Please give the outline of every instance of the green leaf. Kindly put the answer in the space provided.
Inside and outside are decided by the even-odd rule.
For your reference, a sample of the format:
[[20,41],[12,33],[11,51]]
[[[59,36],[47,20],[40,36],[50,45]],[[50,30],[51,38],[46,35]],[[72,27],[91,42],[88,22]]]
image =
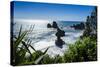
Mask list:
[[35,48],[29,44],[30,47],[36,52]]
[[20,30],[18,35],[18,39],[20,37],[22,30],[22,26],[21,24]]
[[44,56],[44,55],[40,56],[34,63],[37,64],[41,61]]
[[25,47],[29,53],[32,58],[32,55],[30,51],[27,46],[27,45],[23,40],[22,43]]
[[44,51],[43,55],[44,54],[48,51],[49,47]]
[[15,48],[21,43],[28,31],[23,32],[20,36],[21,37],[18,37],[14,44]]

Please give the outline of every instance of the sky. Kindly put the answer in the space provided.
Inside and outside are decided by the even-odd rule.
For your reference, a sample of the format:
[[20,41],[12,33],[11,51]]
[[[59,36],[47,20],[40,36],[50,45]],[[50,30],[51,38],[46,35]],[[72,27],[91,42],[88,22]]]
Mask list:
[[58,21],[56,20],[65,21],[85,21],[87,16],[90,15],[94,7],[95,6],[88,6],[78,5],[64,4],[55,4],[51,3],[53,4],[45,3],[30,2],[17,1],[12,2],[14,3],[13,7],[14,5],[14,11],[13,9],[14,13],[14,19],[24,19],[39,20],[53,20]]

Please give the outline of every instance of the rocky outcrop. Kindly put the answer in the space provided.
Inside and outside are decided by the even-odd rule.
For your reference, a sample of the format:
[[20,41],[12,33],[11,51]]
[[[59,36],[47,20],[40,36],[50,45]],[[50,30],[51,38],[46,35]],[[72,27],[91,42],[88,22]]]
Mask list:
[[84,22],[79,23],[81,24],[75,24],[72,26],[71,27],[77,30],[78,28],[78,30],[82,30],[86,28],[85,27]]

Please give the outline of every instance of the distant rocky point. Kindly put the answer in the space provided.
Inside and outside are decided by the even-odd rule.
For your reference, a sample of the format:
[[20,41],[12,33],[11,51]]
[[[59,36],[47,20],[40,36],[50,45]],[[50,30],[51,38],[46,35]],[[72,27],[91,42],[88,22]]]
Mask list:
[[79,23],[81,24],[73,24],[73,26],[70,26],[75,29],[81,30],[85,29],[85,25],[84,22]]

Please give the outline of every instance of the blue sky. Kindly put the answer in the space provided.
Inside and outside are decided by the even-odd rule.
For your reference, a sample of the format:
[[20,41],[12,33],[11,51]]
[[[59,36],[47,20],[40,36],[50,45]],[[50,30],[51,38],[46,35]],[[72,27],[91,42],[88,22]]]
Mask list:
[[56,20],[71,21],[85,21],[87,16],[90,15],[94,7],[95,6],[87,6],[77,5],[59,4],[61,5],[57,4],[53,4],[43,3],[29,2],[15,1],[14,2],[14,18],[17,19],[34,19],[32,20],[36,19],[49,20]]

